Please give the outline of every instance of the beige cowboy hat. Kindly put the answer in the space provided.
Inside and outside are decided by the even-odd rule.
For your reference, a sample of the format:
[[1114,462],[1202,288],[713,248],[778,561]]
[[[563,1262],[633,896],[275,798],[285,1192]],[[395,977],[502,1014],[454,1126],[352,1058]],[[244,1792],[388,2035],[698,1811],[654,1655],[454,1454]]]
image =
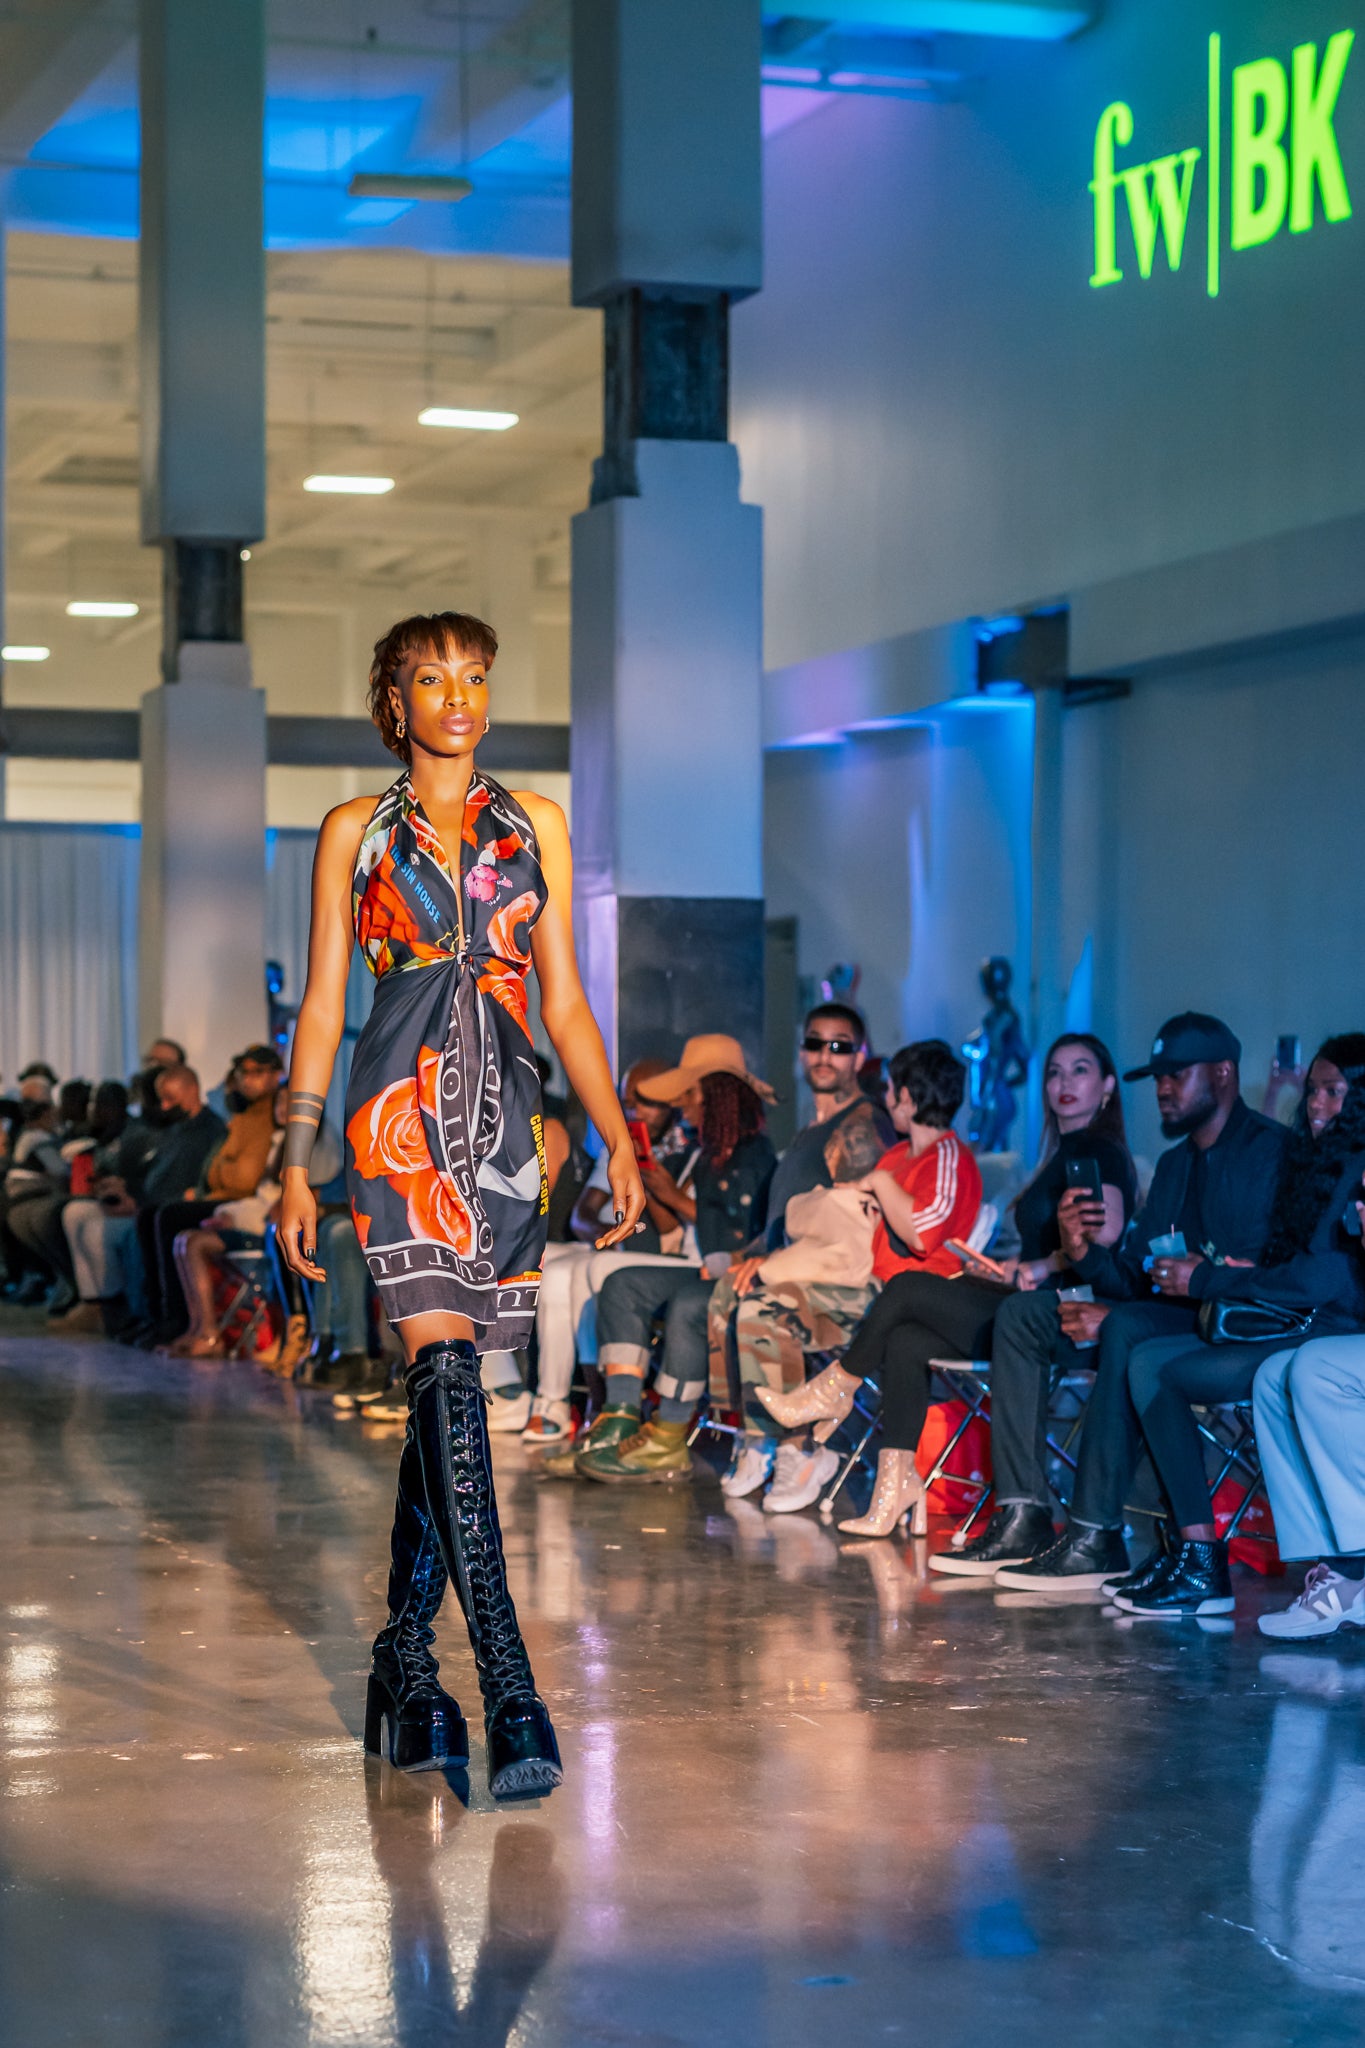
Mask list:
[[775,1091],[765,1082],[749,1072],[738,1040],[726,1034],[711,1033],[694,1036],[685,1042],[679,1064],[673,1068],[651,1076],[635,1090],[642,1099],[657,1103],[675,1103],[693,1086],[709,1074],[724,1072],[738,1076],[766,1101],[776,1101]]

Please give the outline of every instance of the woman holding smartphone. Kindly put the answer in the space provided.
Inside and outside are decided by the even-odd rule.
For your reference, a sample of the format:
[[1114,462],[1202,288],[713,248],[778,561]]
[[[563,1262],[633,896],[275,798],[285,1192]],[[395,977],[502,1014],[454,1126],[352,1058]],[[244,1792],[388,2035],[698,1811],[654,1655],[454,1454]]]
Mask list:
[[482,620],[450,612],[400,621],[376,647],[370,678],[370,714],[405,771],[384,795],[347,802],[323,819],[315,859],[307,984],[295,1032],[283,1166],[279,1246],[293,1271],[317,1280],[317,1206],[307,1168],[343,1028],[349,961],[357,941],[377,979],[374,1007],[356,1045],[346,1104],[346,1170],[352,1212],[371,1275],[405,1352],[409,1415],[398,1472],[386,1625],[374,1641],[364,1745],[407,1770],[463,1765],[469,1756],[466,1720],[443,1687],[429,1646],[446,1585],[453,1582],[468,1629],[484,1705],[490,1787],[496,1797],[546,1791],[561,1782],[559,1750],[546,1706],[537,1691],[507,1583],[478,1361],[483,1351],[517,1349],[533,1328],[548,1206],[539,1073],[527,1021],[526,974],[535,968],[544,1024],[569,1080],[607,1145],[614,1226],[597,1239],[600,1247],[632,1237],[645,1202],[634,1149],[577,969],[572,932],[570,843],[561,810],[538,794],[508,791],[476,767],[475,752],[488,727],[489,675],[498,640]]
[[1056,1212],[1070,1185],[1098,1186],[1105,1213],[1103,1242],[1118,1242],[1136,1203],[1137,1179],[1127,1141],[1115,1063],[1102,1041],[1086,1032],[1058,1038],[1047,1055],[1044,1072],[1045,1132],[1041,1163],[1013,1204],[1021,1254],[998,1266],[965,1262],[960,1278],[908,1272],[891,1279],[872,1304],[842,1358],[788,1400],[808,1421],[847,1416],[862,1378],[872,1378],[882,1392],[883,1439],[869,1514],[838,1525],[848,1535],[888,1537],[908,1513],[924,1527],[923,1488],[914,1459],[926,1417],[934,1357],[989,1358],[994,1315],[1010,1290],[1062,1285],[1066,1276]]

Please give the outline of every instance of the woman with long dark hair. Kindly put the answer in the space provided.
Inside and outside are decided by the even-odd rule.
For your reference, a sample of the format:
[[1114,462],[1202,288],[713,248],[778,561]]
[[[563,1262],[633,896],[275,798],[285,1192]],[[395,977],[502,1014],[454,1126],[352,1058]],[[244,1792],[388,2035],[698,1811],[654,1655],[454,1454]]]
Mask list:
[[[1349,1033],[1325,1040],[1312,1062],[1285,1154],[1265,1249],[1254,1266],[1198,1264],[1185,1284],[1190,1295],[1204,1302],[1261,1303],[1304,1316],[1304,1339],[1358,1330],[1365,1318],[1365,1278],[1341,1219],[1353,1206],[1365,1166],[1365,1034]],[[1113,1587],[1115,1603],[1131,1612],[1176,1615],[1229,1613],[1234,1605],[1225,1543],[1218,1540],[1194,1406],[1247,1400],[1260,1365],[1286,1347],[1281,1333],[1258,1342],[1214,1342],[1175,1338],[1153,1340],[1134,1348],[1129,1363],[1129,1390],[1146,1442],[1170,1505],[1179,1541]],[[1153,1284],[1170,1286],[1171,1261],[1154,1262]]]
[[1021,1255],[1005,1263],[999,1280],[968,1268],[957,1278],[908,1271],[891,1279],[872,1304],[842,1358],[790,1397],[759,1389],[759,1397],[779,1421],[793,1427],[809,1421],[826,1434],[848,1415],[859,1381],[870,1377],[882,1392],[883,1437],[873,1498],[867,1515],[839,1525],[847,1534],[887,1537],[908,1512],[924,1525],[923,1493],[914,1455],[927,1416],[934,1357],[988,1358],[995,1314],[1011,1290],[1063,1285],[1065,1269],[1055,1211],[1067,1187],[1067,1162],[1088,1160],[1097,1173],[1105,1208],[1104,1242],[1117,1242],[1136,1203],[1136,1176],[1127,1144],[1116,1066],[1103,1042],[1089,1033],[1069,1033],[1050,1048],[1044,1067],[1045,1135],[1040,1164],[1014,1205]]
[[[626,1265],[603,1281],[597,1303],[598,1362],[607,1384],[606,1401],[588,1442],[574,1460],[577,1475],[604,1483],[658,1483],[689,1479],[694,1467],[687,1440],[688,1427],[707,1386],[707,1309],[716,1280],[765,1224],[768,1187],[777,1158],[765,1131],[764,1106],[752,1077],[731,1067],[698,1074],[683,1067],[641,1083],[643,1096],[674,1105],[698,1133],[699,1156],[689,1190],[679,1186],[669,1198],[681,1220],[692,1228],[700,1263]],[[651,1334],[658,1315],[664,1315],[664,1348],[655,1387],[659,1403],[650,1422],[641,1423],[643,1385],[651,1357]],[[736,1042],[716,1037],[716,1046],[733,1046],[735,1065],[743,1066]]]

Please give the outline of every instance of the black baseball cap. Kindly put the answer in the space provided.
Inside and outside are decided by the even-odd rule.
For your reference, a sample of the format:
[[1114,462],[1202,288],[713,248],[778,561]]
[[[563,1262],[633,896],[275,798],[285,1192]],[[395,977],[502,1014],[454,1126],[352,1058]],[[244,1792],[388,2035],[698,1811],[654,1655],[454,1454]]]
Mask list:
[[1161,1028],[1154,1041],[1149,1062],[1123,1075],[1125,1081],[1172,1074],[1197,1064],[1240,1063],[1242,1048],[1240,1041],[1222,1021],[1204,1013],[1186,1012],[1169,1019]]

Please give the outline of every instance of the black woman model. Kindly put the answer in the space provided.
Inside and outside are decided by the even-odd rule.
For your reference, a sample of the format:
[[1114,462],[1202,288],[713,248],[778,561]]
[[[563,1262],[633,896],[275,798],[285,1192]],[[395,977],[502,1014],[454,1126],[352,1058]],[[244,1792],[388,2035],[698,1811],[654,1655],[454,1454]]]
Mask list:
[[346,1166],[352,1211],[369,1270],[404,1349],[409,1413],[398,1478],[386,1625],[375,1641],[367,1701],[365,1747],[410,1771],[468,1762],[468,1732],[459,1704],[439,1686],[432,1627],[448,1581],[453,1582],[466,1619],[484,1704],[490,1788],[497,1797],[531,1794],[559,1784],[562,1774],[554,1728],[536,1687],[507,1585],[478,1354],[522,1346],[533,1327],[548,1208],[538,1074],[527,1022],[526,972],[535,967],[542,1020],[570,1081],[608,1148],[615,1225],[597,1241],[605,1248],[632,1235],[645,1204],[638,1168],[599,1033],[580,983],[571,930],[571,849],[562,810],[537,794],[507,791],[477,767],[474,753],[488,726],[489,674],[498,641],[483,621],[451,612],[401,621],[376,647],[369,692],[372,718],[406,771],[381,798],[360,798],[332,810],[321,824],[314,869],[308,976],[294,1039],[279,1238],[290,1266],[320,1278],[308,1162],[341,1037],[351,948],[358,942],[378,980],[373,1010],[357,1044],[346,1100]]

